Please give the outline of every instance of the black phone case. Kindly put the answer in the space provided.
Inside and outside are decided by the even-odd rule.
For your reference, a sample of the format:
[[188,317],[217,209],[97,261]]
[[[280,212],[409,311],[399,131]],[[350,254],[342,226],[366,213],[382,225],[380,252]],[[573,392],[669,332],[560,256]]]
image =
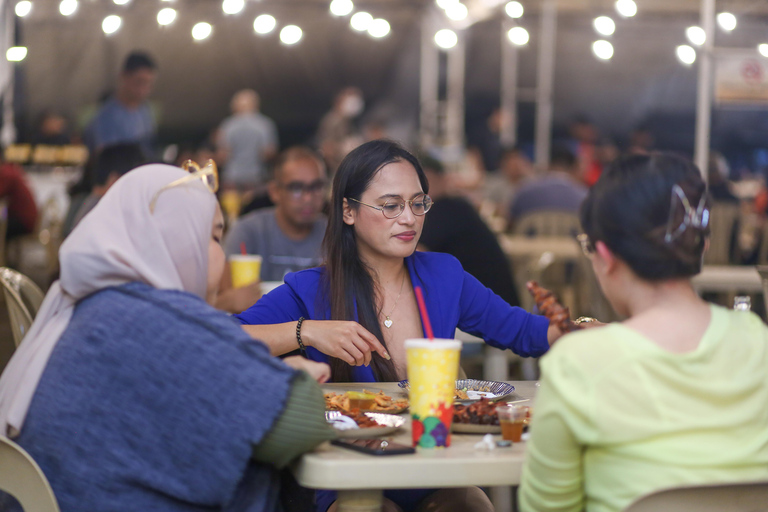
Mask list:
[[364,440],[350,440],[336,439],[331,441],[331,444],[353,450],[372,455],[389,455],[410,454],[415,453],[415,449],[411,447],[396,443],[386,442],[387,446],[374,448],[365,444],[357,444],[367,442]]

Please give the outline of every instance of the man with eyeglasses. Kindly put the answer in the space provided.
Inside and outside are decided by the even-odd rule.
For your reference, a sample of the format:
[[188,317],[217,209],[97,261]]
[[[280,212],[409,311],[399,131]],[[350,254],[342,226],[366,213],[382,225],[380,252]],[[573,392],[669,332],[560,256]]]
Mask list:
[[[321,246],[328,221],[322,212],[327,196],[328,182],[324,164],[315,152],[305,147],[292,147],[280,154],[275,163],[271,179],[268,185],[268,192],[274,207],[260,209],[241,217],[228,234],[224,243],[226,255],[239,254],[243,245],[248,254],[262,255],[261,281],[282,281],[285,274],[321,264]],[[231,312],[240,312],[251,306],[261,295],[259,283],[236,289],[232,289],[229,270],[225,269],[216,307]]]

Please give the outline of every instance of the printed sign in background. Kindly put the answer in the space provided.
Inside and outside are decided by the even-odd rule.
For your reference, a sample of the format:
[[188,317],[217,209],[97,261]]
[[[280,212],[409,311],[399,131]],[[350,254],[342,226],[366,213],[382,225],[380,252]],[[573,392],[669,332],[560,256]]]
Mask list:
[[742,50],[718,54],[715,60],[715,99],[718,104],[758,105],[768,106],[768,58],[763,57],[756,51]]

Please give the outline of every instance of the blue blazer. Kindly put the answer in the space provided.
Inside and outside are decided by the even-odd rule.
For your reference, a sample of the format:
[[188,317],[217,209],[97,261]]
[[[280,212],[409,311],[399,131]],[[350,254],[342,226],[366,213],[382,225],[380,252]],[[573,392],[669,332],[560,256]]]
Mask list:
[[[456,328],[484,339],[489,345],[502,349],[509,349],[524,357],[536,357],[545,353],[549,347],[547,336],[549,322],[545,317],[533,315],[520,308],[511,306],[472,276],[465,272],[456,258],[447,254],[428,252],[416,252],[405,260],[413,285],[422,287],[428,313],[435,337],[453,339]],[[295,321],[302,317],[312,320],[330,319],[330,309],[328,299],[320,296],[321,282],[325,269],[319,267],[286,275],[284,284],[263,297],[249,309],[236,316],[243,324],[273,324]],[[353,368],[353,380],[357,382],[375,382],[371,367],[359,366]],[[310,359],[327,363],[330,357],[309,346],[306,351]]]

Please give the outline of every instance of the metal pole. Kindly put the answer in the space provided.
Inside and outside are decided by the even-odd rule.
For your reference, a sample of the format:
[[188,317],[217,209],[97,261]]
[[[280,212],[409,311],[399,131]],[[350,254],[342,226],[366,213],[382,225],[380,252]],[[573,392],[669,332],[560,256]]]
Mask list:
[[458,31],[458,44],[448,52],[447,67],[447,85],[446,98],[447,102],[446,115],[447,146],[455,148],[464,148],[464,117],[465,103],[464,99],[465,81],[465,60],[466,48],[464,32]]
[[697,95],[696,131],[695,140],[695,162],[706,181],[709,156],[710,133],[712,98],[711,94],[712,88],[715,28],[715,0],[701,0],[701,24],[707,38],[700,53]]
[[552,129],[553,95],[554,69],[556,41],[557,6],[555,0],[545,0],[542,6],[538,60],[536,106],[535,139],[535,164],[539,170],[548,168],[551,143]]
[[0,92],[2,96],[2,128],[0,132],[0,144],[4,147],[14,143],[16,139],[16,131],[13,107],[14,83],[14,63],[8,62],[5,57],[7,49],[14,45],[14,36],[15,32],[13,7],[9,0],[0,0],[0,29],[2,33],[0,44]]
[[419,138],[422,148],[428,148],[434,145],[437,134],[438,77],[438,68],[439,64],[438,51],[433,40],[434,36],[433,7],[424,11],[421,22],[420,74],[420,121]]
[[509,20],[502,20],[501,27],[501,72],[500,99],[502,118],[500,137],[502,144],[506,146],[514,146],[517,141],[517,88],[518,66],[518,48],[510,42],[506,33],[515,25]]

